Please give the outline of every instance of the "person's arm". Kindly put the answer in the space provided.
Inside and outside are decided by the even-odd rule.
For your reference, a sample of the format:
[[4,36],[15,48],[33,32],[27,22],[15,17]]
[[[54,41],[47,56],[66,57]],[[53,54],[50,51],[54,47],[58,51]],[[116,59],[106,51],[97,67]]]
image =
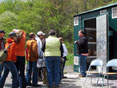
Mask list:
[[79,45],[84,45],[86,41],[86,38],[83,38],[77,41],[78,46]]
[[63,44],[64,54],[66,57],[68,53],[68,51],[66,47],[65,44]]
[[42,46],[42,51],[45,52],[45,46],[46,42],[45,40]]
[[33,43],[32,49],[34,53],[35,57],[39,58],[38,57],[39,55],[38,54],[38,49],[37,42],[35,40]]
[[38,38],[37,37],[37,42],[38,46],[37,44],[38,48],[38,54],[41,59],[43,56],[42,45],[42,41]]
[[60,47],[61,57],[63,57],[63,51],[64,53],[63,47],[61,41],[60,43]]

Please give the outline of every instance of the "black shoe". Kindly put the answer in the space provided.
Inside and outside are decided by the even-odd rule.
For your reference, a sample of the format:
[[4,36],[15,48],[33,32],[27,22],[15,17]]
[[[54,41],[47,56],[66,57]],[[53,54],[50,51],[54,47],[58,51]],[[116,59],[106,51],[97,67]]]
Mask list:
[[26,86],[32,86],[31,82],[30,84],[26,84]]
[[40,87],[42,85],[36,84],[31,85],[34,87]]
[[63,76],[64,79],[68,77],[64,76]]

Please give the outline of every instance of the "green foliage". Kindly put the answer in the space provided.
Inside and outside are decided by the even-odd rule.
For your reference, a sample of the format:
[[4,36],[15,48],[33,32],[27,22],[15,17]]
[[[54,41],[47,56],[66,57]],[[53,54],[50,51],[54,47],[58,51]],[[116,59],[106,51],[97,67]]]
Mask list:
[[14,13],[7,11],[3,12],[0,16],[0,28],[5,30],[7,33],[8,34],[11,30],[17,26],[17,22],[16,24],[17,19],[17,15]]
[[65,41],[66,48],[68,49],[68,53],[73,53],[73,49],[74,45],[73,46],[74,43],[73,42]]
[[8,34],[12,29],[17,28],[25,30],[27,34],[31,32],[35,32],[36,33],[41,30],[47,34],[50,29],[54,29],[57,31],[57,35],[58,37],[62,36],[66,42],[65,42],[67,46],[70,53],[73,53],[73,16],[84,11],[92,9],[105,5],[109,3],[117,2],[117,0],[66,0],[68,1],[64,0],[23,0],[25,1],[19,0],[5,0],[5,1],[0,3],[0,29],[4,29],[7,33]]
[[68,66],[73,65],[73,60],[74,62],[73,56],[74,55],[69,53],[67,56],[66,66],[67,65]]

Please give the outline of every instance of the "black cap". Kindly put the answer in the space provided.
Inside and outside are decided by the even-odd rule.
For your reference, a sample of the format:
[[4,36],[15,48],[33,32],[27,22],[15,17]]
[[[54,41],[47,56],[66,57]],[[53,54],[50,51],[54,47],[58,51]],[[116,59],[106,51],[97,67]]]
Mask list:
[[16,33],[14,32],[10,32],[9,34],[9,38],[11,36],[16,36]]
[[3,34],[7,33],[3,30],[0,30],[0,33],[5,33]]
[[55,35],[56,33],[56,31],[52,29],[52,30],[49,31],[49,35]]

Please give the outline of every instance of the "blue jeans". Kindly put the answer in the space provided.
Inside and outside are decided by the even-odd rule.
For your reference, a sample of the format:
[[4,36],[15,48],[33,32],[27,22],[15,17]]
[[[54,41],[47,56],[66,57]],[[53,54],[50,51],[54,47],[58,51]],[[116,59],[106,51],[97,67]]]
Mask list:
[[31,83],[31,74],[32,76],[32,83],[33,85],[37,85],[38,79],[38,74],[37,61],[32,62],[28,61],[27,66],[26,80],[27,85],[30,85]]
[[56,56],[47,56],[49,57],[45,57],[45,61],[47,69],[47,76],[49,85],[51,88],[54,84],[55,82],[55,86],[58,86],[60,82],[60,57]]
[[16,67],[14,62],[10,61],[7,61],[3,63],[4,67],[4,69],[3,74],[0,80],[0,88],[3,88],[5,81],[9,73],[9,70],[11,72],[12,76],[12,88],[18,88],[18,75]]
[[17,58],[16,65],[19,76],[19,87],[22,88],[26,88],[26,84],[25,75],[25,71],[24,73],[25,69],[25,56],[17,56]]
[[84,76],[86,76],[86,60],[87,56],[81,55],[79,55],[79,60],[80,70],[80,74]]
[[0,77],[1,79],[1,75],[3,70],[3,64],[0,64]]

